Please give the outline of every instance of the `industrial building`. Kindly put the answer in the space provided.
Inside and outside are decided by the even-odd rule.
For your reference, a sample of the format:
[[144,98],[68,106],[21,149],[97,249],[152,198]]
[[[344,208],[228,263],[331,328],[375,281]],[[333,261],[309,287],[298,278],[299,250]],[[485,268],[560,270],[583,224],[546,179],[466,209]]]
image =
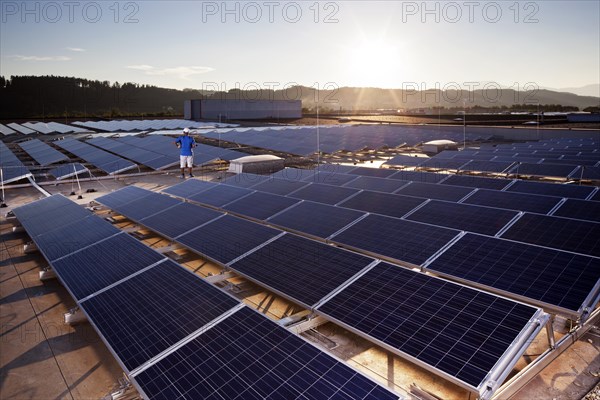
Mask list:
[[184,118],[194,120],[206,119],[215,120],[237,120],[260,119],[293,119],[302,117],[302,102],[299,100],[249,100],[227,99],[193,99],[184,101]]

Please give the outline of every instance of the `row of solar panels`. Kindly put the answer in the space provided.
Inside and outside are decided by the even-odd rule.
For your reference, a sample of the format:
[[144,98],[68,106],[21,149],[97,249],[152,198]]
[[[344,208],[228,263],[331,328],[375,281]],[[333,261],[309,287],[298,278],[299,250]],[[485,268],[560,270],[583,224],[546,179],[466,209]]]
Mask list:
[[[317,201],[326,201],[324,194],[317,198],[312,193],[330,191],[331,187],[314,183],[285,196],[259,191],[274,182],[277,186],[281,181],[268,180],[254,186],[255,191],[244,188],[195,180],[191,180],[167,189],[165,193],[247,217],[369,253],[377,257],[414,266],[428,266],[441,250],[451,244],[450,251],[464,250],[473,240],[481,242],[480,251],[473,253],[465,265],[473,269],[447,274],[497,291],[555,309],[560,309],[563,314],[581,316],[597,299],[600,245],[596,242],[600,232],[600,224],[525,213],[512,225],[518,213],[504,210],[366,191],[347,196],[335,206]],[[486,250],[487,246],[505,251],[504,260],[490,272]],[[444,274],[454,266],[449,264],[443,267],[430,267]],[[581,242],[571,240],[572,236],[580,238]],[[575,254],[568,251],[578,251],[584,254]],[[505,235],[505,226],[511,226]],[[459,230],[472,232],[465,235]],[[334,190],[333,197],[340,193]]]
[[100,121],[84,121],[86,122],[77,121],[73,124],[101,131],[109,132],[126,131],[139,130],[137,131],[148,130],[181,129],[188,128],[221,127],[238,126],[234,124],[230,124],[210,122],[200,122],[191,120],[177,119],[166,119],[162,120],[122,120]]
[[456,154],[453,158],[435,157],[426,159],[401,155],[396,156],[384,163],[386,165],[400,167],[413,167],[421,169],[433,169],[454,170],[468,172],[484,172],[523,176],[550,177],[569,179],[600,180],[600,160],[585,161],[534,159],[527,157],[527,160],[517,157],[485,156],[481,160],[475,155],[461,155],[462,152],[451,152]]
[[86,130],[81,128],[55,122],[44,123],[42,122],[28,122],[23,124],[11,123],[7,125],[0,124],[0,134],[5,135],[9,135],[19,133],[27,135],[35,133],[47,134],[64,133],[74,133],[89,132]]
[[394,399],[398,396],[261,315],[192,273],[60,195],[56,195],[15,209],[14,213],[102,338],[145,398],[242,398],[246,399],[281,398],[329,399],[337,398],[366,399]]
[[[229,268],[304,307],[315,310],[325,317],[440,375],[450,379],[462,386],[480,393],[483,398],[489,397],[510,371],[524,349],[525,342],[538,332],[546,317],[539,309],[390,264],[376,261],[371,257],[348,251],[217,211],[177,201],[171,197],[132,187],[128,187],[96,199],[100,203],[209,259]],[[198,181],[191,180],[166,191],[178,192]],[[213,188],[203,187],[207,192],[216,188],[240,189],[226,185],[218,185]],[[303,212],[303,219],[314,220],[314,215]],[[509,349],[516,346],[519,354],[508,355]]]
[[562,137],[562,138],[543,139],[535,141],[521,143],[499,144],[498,145],[492,144],[482,144],[481,149],[542,149],[565,150],[577,150],[581,151],[590,150],[597,150],[599,141],[591,137],[585,138]]
[[0,178],[2,185],[25,178],[32,176],[31,172],[27,169],[24,165],[4,143],[5,142],[0,141]]

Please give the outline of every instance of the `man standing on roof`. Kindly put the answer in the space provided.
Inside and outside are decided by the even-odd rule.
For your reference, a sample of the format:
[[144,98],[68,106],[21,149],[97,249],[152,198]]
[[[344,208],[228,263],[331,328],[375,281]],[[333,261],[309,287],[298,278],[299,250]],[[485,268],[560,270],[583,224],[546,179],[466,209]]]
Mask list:
[[193,163],[193,149],[196,145],[194,138],[188,135],[190,131],[187,127],[183,131],[183,136],[179,136],[175,142],[175,143],[180,150],[180,155],[181,179],[185,179],[185,170],[186,164],[189,169],[189,177],[193,177],[192,171]]

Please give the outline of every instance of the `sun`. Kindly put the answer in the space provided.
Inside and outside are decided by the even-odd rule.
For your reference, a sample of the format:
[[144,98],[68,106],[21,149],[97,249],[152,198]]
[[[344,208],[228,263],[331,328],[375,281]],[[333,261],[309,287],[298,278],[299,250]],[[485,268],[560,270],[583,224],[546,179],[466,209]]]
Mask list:
[[364,86],[390,88],[402,81],[402,77],[405,72],[405,61],[401,49],[401,44],[391,43],[384,40],[362,40],[347,47],[344,66],[346,79],[350,82],[352,86]]

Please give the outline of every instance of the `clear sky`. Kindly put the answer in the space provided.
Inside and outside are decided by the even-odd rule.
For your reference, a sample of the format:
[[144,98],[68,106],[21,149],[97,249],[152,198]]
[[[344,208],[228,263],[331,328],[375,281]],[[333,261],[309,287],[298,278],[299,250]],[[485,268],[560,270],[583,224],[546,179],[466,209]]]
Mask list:
[[459,1],[455,2],[389,1],[259,1],[255,2],[145,1],[120,2],[110,1],[2,1],[0,36],[0,75],[60,75],[121,82],[133,82],[173,88],[220,89],[288,86],[294,83],[323,87],[329,83],[339,86],[362,86],[397,88],[413,82],[434,89],[437,82],[443,88],[456,83],[466,89],[465,82],[496,82],[503,86],[522,87],[529,82],[552,88],[577,87],[600,82],[600,1]]

